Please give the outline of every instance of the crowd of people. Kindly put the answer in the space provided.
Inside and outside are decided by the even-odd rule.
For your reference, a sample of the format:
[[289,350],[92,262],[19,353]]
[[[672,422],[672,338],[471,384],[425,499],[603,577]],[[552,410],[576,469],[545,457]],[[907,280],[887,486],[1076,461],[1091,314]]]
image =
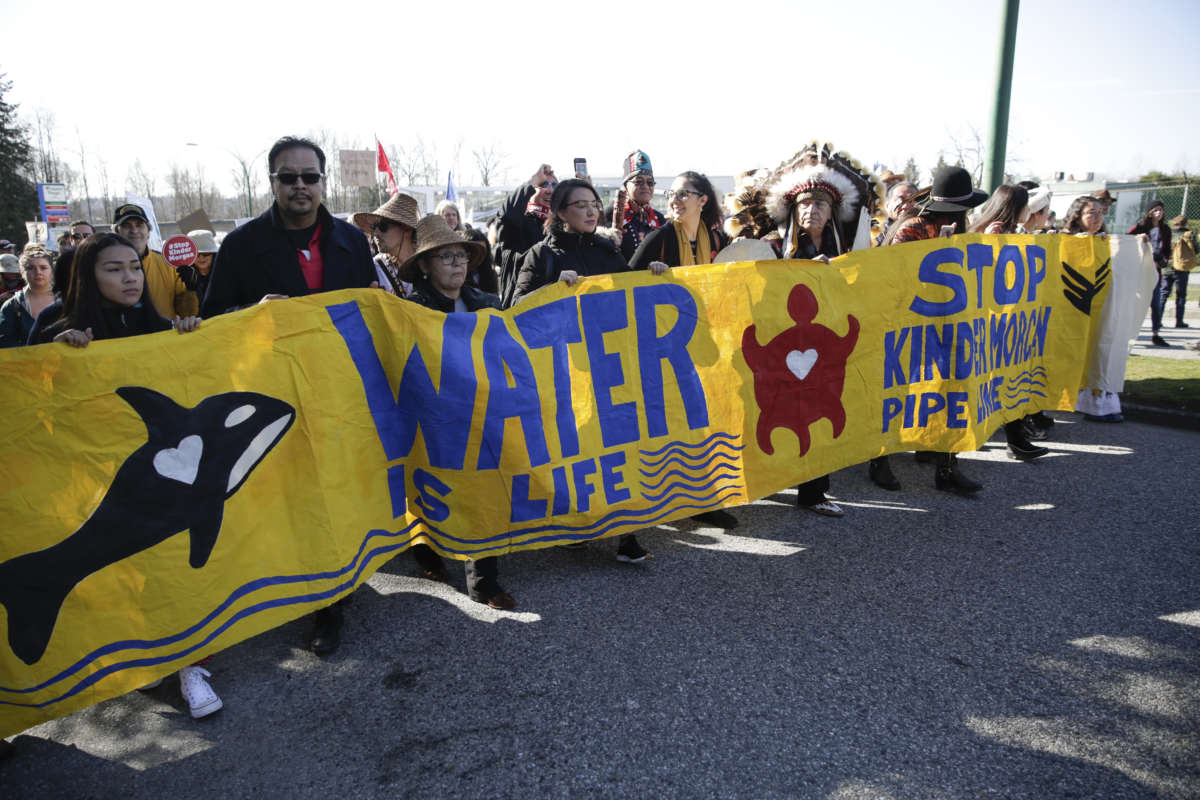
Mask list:
[[[379,289],[443,313],[509,308],[543,286],[636,269],[660,276],[675,267],[711,264],[720,260],[809,259],[825,263],[856,248],[885,246],[971,231],[1005,234],[1051,232],[1050,191],[1032,182],[1002,186],[990,195],[974,187],[969,174],[959,166],[939,169],[925,188],[889,171],[880,178],[827,145],[809,144],[777,167],[740,174],[735,191],[722,199],[704,173],[681,172],[662,195],[666,210],[654,208],[656,181],[649,155],[637,150],[623,160],[623,184],[609,206],[585,174],[561,180],[546,163],[509,195],[484,232],[466,224],[456,203],[440,202],[434,213],[421,218],[417,199],[399,192],[373,211],[353,214],[347,222],[329,213],[322,202],[327,159],[319,146],[303,138],[283,137],[270,148],[267,158],[274,203],[262,214],[228,233],[221,242],[208,229],[188,233],[199,254],[195,264],[176,269],[149,246],[150,221],[143,208],[130,202],[115,209],[111,232],[98,233],[86,220],[73,223],[57,254],[33,243],[16,256],[10,241],[1,243],[0,347],[56,343],[85,349],[91,341],[170,330],[192,332],[206,318],[285,298],[349,288]],[[1131,232],[1147,234],[1164,277],[1154,310],[1155,343],[1167,292],[1176,291],[1176,325],[1182,328],[1188,269],[1195,264],[1194,240],[1190,264],[1171,269],[1172,239],[1191,241],[1182,217],[1166,226],[1159,202]],[[512,609],[517,601],[500,584],[497,557],[466,562],[468,596],[495,609]],[[1033,442],[1047,438],[1054,421],[1040,412],[1004,426],[1011,458],[1034,460],[1049,451]],[[1105,196],[1076,199],[1057,229],[1065,234],[1104,235]],[[179,681],[193,717],[202,717],[222,707],[201,663],[182,669]],[[339,647],[347,598],[315,613],[308,645],[321,655]],[[982,485],[964,474],[953,453],[917,454],[934,465],[934,487],[967,497]],[[797,506],[822,516],[841,517],[845,511],[827,495],[831,481],[825,475],[797,487]],[[423,578],[446,582],[446,568],[435,549],[419,544],[409,549]],[[886,455],[869,462],[869,479],[890,492],[902,489]],[[1118,422],[1112,398],[1084,393],[1080,408],[1093,418]],[[616,559],[639,564],[650,555],[632,533],[617,540]],[[696,516],[700,522],[722,528],[737,527],[737,517],[719,508]]]

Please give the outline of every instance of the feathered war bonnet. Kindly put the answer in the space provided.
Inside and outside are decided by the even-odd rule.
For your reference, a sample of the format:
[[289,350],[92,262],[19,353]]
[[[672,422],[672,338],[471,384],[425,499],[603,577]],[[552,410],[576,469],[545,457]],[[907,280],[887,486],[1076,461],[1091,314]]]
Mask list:
[[844,153],[834,150],[831,144],[812,141],[773,170],[762,169],[742,174],[736,193],[727,198],[726,230],[732,237],[765,238],[783,238],[790,224],[791,210],[800,198],[821,193],[831,201],[836,232],[840,241],[848,242],[847,250],[853,241],[860,212],[864,211],[882,222],[886,219],[883,184],[878,178]]

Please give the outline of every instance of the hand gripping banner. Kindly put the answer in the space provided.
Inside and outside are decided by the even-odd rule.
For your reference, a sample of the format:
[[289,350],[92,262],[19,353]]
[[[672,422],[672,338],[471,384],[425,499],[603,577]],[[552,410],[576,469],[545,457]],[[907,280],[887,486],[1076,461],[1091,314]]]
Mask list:
[[642,272],[547,286],[510,311],[443,315],[377,291],[347,291],[274,302],[206,321],[195,331],[98,342],[81,351],[58,343],[3,352],[0,397],[9,424],[0,457],[5,533],[0,543],[0,734],[9,734],[124,692],[344,596],[386,561],[418,540],[453,558],[475,558],[615,535],[711,509],[741,504],[892,450],[975,450],[1002,423],[1039,409],[1072,408],[1111,275],[1108,242],[1092,238],[967,235],[850,254],[831,263],[773,261],[675,269],[661,278]]

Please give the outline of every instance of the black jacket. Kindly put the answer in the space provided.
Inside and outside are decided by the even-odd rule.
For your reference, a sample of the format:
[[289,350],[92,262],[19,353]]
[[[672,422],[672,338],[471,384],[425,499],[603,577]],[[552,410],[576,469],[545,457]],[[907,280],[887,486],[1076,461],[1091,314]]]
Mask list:
[[500,294],[506,305],[511,303],[518,274],[527,252],[544,237],[543,221],[535,215],[527,213],[526,208],[537,189],[530,184],[525,184],[512,192],[506,199],[499,213],[499,224],[497,230],[497,242],[492,254],[494,263],[500,274],[499,282]]
[[[446,313],[454,312],[455,301],[439,293],[426,278],[420,278],[413,284],[413,291],[405,298],[428,308]],[[480,290],[468,284],[464,284],[460,291],[460,296],[469,312],[474,312],[484,308],[501,309],[501,304],[498,296]]]
[[646,237],[655,231],[670,226],[670,222],[661,211],[651,208],[663,221],[663,226],[657,229],[652,228],[639,220],[635,220],[628,225],[623,224],[621,220],[614,221],[615,204],[611,204],[603,210],[602,222],[605,226],[612,225],[621,231],[620,251],[627,262],[631,263],[634,254]]
[[[293,245],[286,232],[273,203],[267,211],[228,234],[222,244],[210,272],[209,284],[202,306],[202,316],[209,317],[256,303],[266,294],[276,293],[292,297],[310,294]],[[321,205],[317,212],[322,231],[320,245],[323,262],[323,291],[351,288],[366,288],[377,278],[366,238],[356,227],[334,217]]]
[[[97,340],[128,337],[158,332],[174,328],[172,322],[161,316],[147,299],[136,308],[105,308],[100,310],[98,321],[104,324],[93,326],[93,334]],[[56,335],[66,329],[65,324],[58,324],[63,314],[63,303],[57,300],[39,314],[30,332],[27,344],[32,345],[52,342]]]
[[526,295],[545,285],[555,282],[564,270],[573,270],[581,276],[594,276],[628,271],[628,267],[615,242],[604,235],[570,233],[560,230],[554,230],[541,241],[532,247],[526,255],[517,278],[513,299],[513,305]]
[[[671,267],[681,266],[682,261],[674,224],[669,220],[665,227],[654,230],[644,238],[629,262],[630,269],[647,269],[651,261],[660,261]],[[720,229],[708,229],[711,247],[710,259],[728,244],[728,238]]]

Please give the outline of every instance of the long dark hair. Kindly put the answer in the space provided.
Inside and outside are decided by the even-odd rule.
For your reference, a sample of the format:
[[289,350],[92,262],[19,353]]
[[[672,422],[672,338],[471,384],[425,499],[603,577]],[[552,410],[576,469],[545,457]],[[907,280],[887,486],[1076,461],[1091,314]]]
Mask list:
[[[1164,229],[1169,229],[1166,220],[1164,203],[1160,200],[1155,200],[1150,205],[1141,219],[1134,228],[1137,233],[1148,233],[1152,228],[1157,227]],[[1157,223],[1153,222],[1150,217],[1151,212],[1157,207],[1163,209],[1163,215]]]
[[[1087,195],[1082,195],[1073,200],[1067,211],[1060,228],[1061,232],[1068,234],[1089,233],[1084,227],[1081,220],[1082,215],[1089,203],[1100,204],[1101,200]],[[1097,233],[1105,233],[1106,229],[1103,224]]]
[[597,202],[603,202],[590,182],[572,178],[559,182],[553,191],[550,200],[550,213],[544,224],[544,229],[547,233],[554,232],[561,232],[565,229],[557,213],[566,205],[572,192],[576,189],[581,188],[586,189],[591,192]]
[[687,171],[679,174],[676,178],[681,178],[704,194],[708,199],[701,210],[701,220],[708,229],[720,229],[723,221],[723,216],[721,204],[711,183],[705,175],[694,171]]
[[998,187],[981,210],[979,218],[968,228],[972,232],[985,232],[988,226],[994,223],[1000,223],[1003,227],[1003,232],[1008,233],[1014,232],[1020,220],[1020,214],[1028,206],[1028,190],[1021,186],[1005,184]]
[[[115,233],[97,233],[83,241],[75,251],[68,285],[62,296],[62,316],[46,330],[48,336],[69,329],[84,330],[91,328],[95,339],[110,338],[112,334],[103,311],[105,307],[96,278],[95,270],[102,251],[112,246],[125,246],[136,254],[137,250],[127,238]],[[159,329],[166,321],[155,309],[149,298],[147,284],[144,279],[140,302],[128,311],[133,315],[129,327],[135,330]]]

